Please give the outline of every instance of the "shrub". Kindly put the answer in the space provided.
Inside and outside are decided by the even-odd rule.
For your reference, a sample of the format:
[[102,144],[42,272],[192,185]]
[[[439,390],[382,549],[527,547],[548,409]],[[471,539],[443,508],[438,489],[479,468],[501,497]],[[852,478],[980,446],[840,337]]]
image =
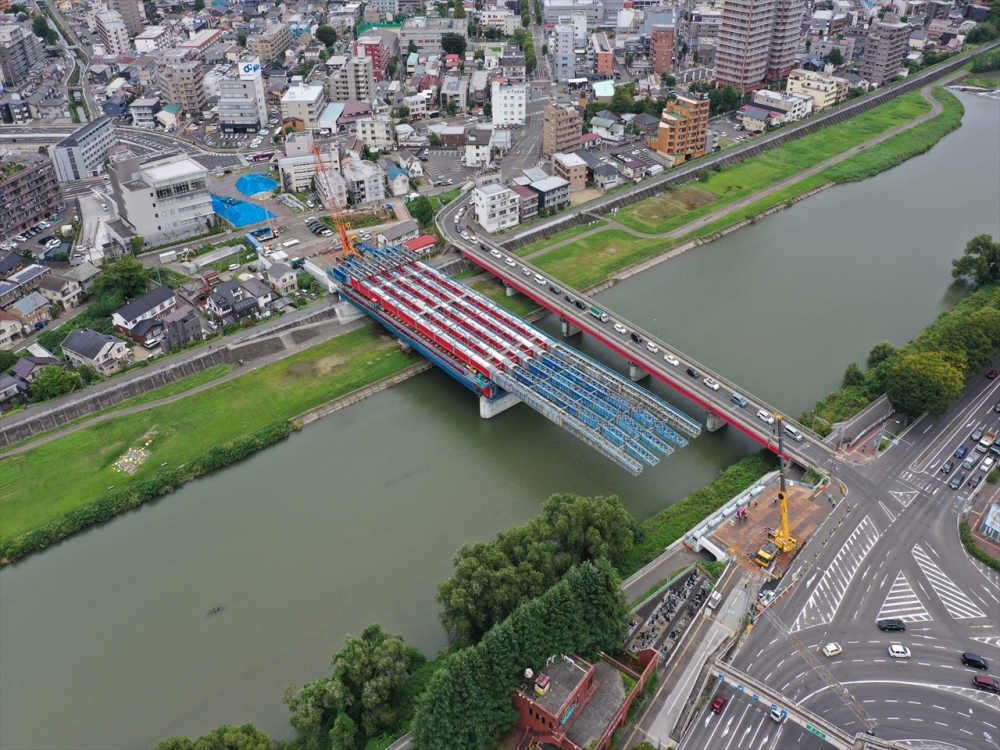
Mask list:
[[985,564],[994,570],[1000,571],[1000,559],[992,556],[977,544],[973,535],[971,527],[969,523],[964,520],[960,522],[959,530],[960,538],[967,552],[974,558]]

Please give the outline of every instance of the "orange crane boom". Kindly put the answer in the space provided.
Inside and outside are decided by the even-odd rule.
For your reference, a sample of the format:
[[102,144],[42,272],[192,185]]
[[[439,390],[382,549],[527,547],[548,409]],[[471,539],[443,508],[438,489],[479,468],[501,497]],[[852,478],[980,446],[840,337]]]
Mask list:
[[[349,225],[345,220],[335,199],[331,195],[326,203],[329,212],[341,242],[344,260],[360,257],[360,253],[354,246],[348,232]],[[321,179],[326,171],[318,146],[314,144],[313,148],[316,164],[317,177]]]

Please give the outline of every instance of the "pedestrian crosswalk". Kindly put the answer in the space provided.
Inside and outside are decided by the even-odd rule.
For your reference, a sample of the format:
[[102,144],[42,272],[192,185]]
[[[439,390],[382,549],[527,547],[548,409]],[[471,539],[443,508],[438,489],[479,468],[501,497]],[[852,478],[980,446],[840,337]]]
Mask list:
[[973,640],[989,645],[1000,648],[1000,636],[973,636],[972,640]]
[[865,516],[845,542],[817,584],[806,604],[790,628],[794,632],[819,625],[828,624],[832,621],[853,578],[865,557],[877,541],[880,535],[870,517]]
[[947,611],[949,615],[955,619],[966,619],[986,616],[963,591],[945,574],[923,549],[918,542],[911,551],[914,558]]
[[909,583],[903,572],[900,571],[891,587],[877,616],[878,620],[893,618],[902,620],[906,622],[925,622],[933,619],[921,600]]

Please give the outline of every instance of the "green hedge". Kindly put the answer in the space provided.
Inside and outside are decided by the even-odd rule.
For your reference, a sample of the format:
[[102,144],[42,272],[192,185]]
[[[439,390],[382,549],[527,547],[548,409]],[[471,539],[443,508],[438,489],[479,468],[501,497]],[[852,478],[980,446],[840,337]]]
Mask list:
[[623,570],[623,577],[628,577],[661,554],[665,548],[701,522],[731,499],[768,473],[778,468],[775,455],[765,448],[758,453],[748,456],[725,470],[712,482],[642,523],[640,527],[643,533],[642,541],[633,546]]
[[1000,572],[1000,559],[996,558],[991,555],[977,544],[973,535],[971,527],[969,523],[961,520],[959,528],[960,538],[967,551],[971,556],[987,565],[994,570]]
[[11,563],[34,551],[44,548],[76,532],[95,524],[107,521],[119,514],[138,507],[149,500],[171,492],[189,481],[210,471],[227,466],[245,458],[251,454],[287,437],[295,428],[288,420],[270,424],[253,433],[226,444],[214,446],[206,453],[179,467],[162,469],[145,479],[131,483],[128,487],[102,497],[87,505],[68,512],[37,529],[10,540],[0,545],[0,564]]

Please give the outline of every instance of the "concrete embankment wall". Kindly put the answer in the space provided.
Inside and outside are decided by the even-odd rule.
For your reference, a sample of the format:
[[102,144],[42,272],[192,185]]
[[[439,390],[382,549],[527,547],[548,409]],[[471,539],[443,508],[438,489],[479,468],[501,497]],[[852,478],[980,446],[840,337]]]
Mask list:
[[7,446],[101,410],[108,408],[133,397],[222,363],[236,364],[241,358],[246,362],[279,353],[321,335],[331,326],[336,326],[334,306],[325,306],[310,315],[287,321],[266,329],[251,332],[227,345],[201,349],[191,355],[183,355],[174,362],[169,361],[154,368],[136,370],[102,384],[91,391],[86,390],[62,400],[47,410],[21,418],[13,417],[5,420],[0,427],[0,447]]
[[[845,103],[830,111],[786,127],[770,135],[759,136],[750,144],[703,158],[646,182],[643,187],[625,192],[590,208],[566,216],[502,242],[506,248],[516,249],[610,213],[616,208],[620,209],[661,192],[669,185],[680,185],[696,180],[699,171],[718,165],[722,168],[733,165],[830,126],[847,120],[956,72],[967,63],[972,55],[961,55],[934,68],[922,72],[894,85]],[[983,50],[996,47],[1000,42],[984,46]]]

